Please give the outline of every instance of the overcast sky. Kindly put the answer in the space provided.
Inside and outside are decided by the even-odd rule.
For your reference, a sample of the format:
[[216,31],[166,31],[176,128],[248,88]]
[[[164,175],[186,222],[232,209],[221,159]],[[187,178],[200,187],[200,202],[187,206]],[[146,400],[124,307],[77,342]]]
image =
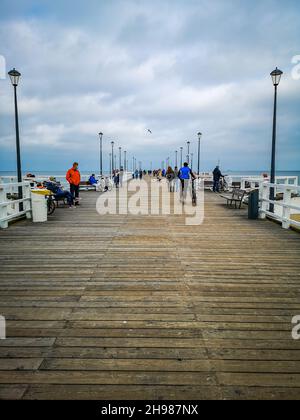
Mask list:
[[[27,171],[46,170],[64,170],[75,160],[79,161],[82,169],[92,171],[99,169],[99,144],[97,133],[103,130],[105,147],[104,160],[108,161],[110,140],[127,149],[130,161],[133,154],[147,166],[153,160],[153,166],[160,166],[161,161],[169,156],[173,159],[175,150],[190,140],[196,156],[197,132],[203,131],[202,156],[202,169],[211,169],[220,159],[223,170],[260,170],[269,168],[271,148],[273,93],[270,72],[277,66],[285,72],[279,88],[277,168],[283,170],[300,170],[300,82],[292,58],[300,53],[300,1],[254,0],[91,0],[84,1],[52,0],[1,0],[0,25],[0,53],[6,60],[6,71],[15,66],[22,74],[19,88],[20,126],[23,169]],[[9,80],[0,79],[0,170],[15,170],[15,141],[12,87]],[[146,133],[149,127],[154,134]]]

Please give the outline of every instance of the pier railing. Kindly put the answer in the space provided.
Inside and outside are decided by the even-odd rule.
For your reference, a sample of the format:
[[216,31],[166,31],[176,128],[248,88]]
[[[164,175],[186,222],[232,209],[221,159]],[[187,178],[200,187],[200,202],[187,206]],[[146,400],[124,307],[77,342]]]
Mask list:
[[[8,228],[8,222],[19,218],[25,216],[28,218],[31,218],[31,197],[30,193],[31,189],[29,182],[12,182],[8,183],[0,184],[0,228]],[[23,195],[22,200],[14,197],[18,197],[18,193],[19,187],[22,187]],[[20,210],[20,203],[23,203],[23,210]]]
[[[260,184],[265,181],[266,182],[270,182],[270,179],[268,178],[259,177],[255,176],[242,176],[241,179],[241,189],[245,189],[250,188],[252,189],[259,188]],[[292,186],[297,187],[293,190],[297,192],[298,182],[298,176],[276,176],[276,185],[281,185],[283,184],[287,186]]]
[[[274,184],[267,182],[261,182],[260,185],[260,218],[264,219],[268,217],[273,219],[279,221],[284,229],[289,229],[291,226],[300,227],[300,221],[295,220],[291,218],[293,214],[296,215],[300,215],[300,197],[299,200],[299,204],[295,202],[295,199],[293,198],[293,194],[300,194],[300,186],[289,184]],[[274,188],[275,192],[275,198],[278,194],[282,194],[282,199],[278,200],[270,200],[270,188]],[[274,204],[274,213],[270,211],[270,204]]]

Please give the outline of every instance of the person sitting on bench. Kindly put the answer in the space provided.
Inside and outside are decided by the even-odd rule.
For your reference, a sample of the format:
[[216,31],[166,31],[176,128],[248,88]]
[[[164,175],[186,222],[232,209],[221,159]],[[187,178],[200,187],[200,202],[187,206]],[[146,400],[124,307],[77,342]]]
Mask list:
[[93,186],[93,185],[97,185],[98,182],[95,176],[95,174],[92,174],[89,179],[89,184]]
[[54,194],[55,201],[56,200],[64,200],[66,199],[68,204],[70,208],[73,208],[74,204],[74,200],[72,194],[68,191],[63,190],[58,184],[52,181],[46,181],[44,184],[46,188]]

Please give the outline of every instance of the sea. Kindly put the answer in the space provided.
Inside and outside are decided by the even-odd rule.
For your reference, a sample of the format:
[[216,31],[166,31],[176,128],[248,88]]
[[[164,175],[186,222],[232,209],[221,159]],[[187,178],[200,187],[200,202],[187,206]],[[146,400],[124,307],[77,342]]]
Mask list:
[[[265,173],[269,174],[269,170],[228,170],[223,172],[224,175],[239,176],[260,176]],[[53,176],[64,177],[67,171],[54,171],[48,170],[50,171],[44,170],[46,171],[31,171],[31,173],[38,177],[39,176]],[[281,176],[285,177],[288,176],[292,177],[297,176],[298,178],[298,185],[300,185],[300,170],[298,171],[282,170],[284,171],[277,171],[275,176]],[[0,171],[0,177],[5,176],[3,177],[10,176],[12,177],[17,175],[15,171]],[[81,173],[83,177],[88,177],[93,173],[97,174],[97,171],[86,171],[82,170]],[[28,172],[25,172],[23,175],[25,176]],[[108,173],[104,174],[108,176]]]

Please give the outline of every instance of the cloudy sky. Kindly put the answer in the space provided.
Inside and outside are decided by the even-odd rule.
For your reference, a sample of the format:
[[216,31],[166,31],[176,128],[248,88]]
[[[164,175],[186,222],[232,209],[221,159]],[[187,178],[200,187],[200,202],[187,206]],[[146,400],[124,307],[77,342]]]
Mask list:
[[[0,53],[6,62],[6,71],[15,66],[22,74],[19,90],[20,123],[23,169],[27,171],[49,170],[64,170],[75,160],[79,160],[82,170],[96,170],[99,166],[99,144],[97,133],[103,130],[106,163],[111,139],[128,150],[130,161],[133,154],[147,166],[151,160],[156,167],[189,139],[196,155],[197,131],[203,131],[202,156],[202,169],[209,169],[220,160],[224,170],[259,170],[269,168],[271,147],[273,94],[270,72],[277,66],[285,72],[279,88],[277,165],[280,170],[300,170],[300,69],[296,67],[297,55],[300,63],[300,9],[298,0],[254,0],[250,2],[245,0],[96,0],[77,1],[61,0],[1,0],[0,27]],[[15,170],[15,144],[12,88],[8,79],[3,79],[3,58],[0,73],[0,170]],[[146,133],[149,127],[154,134]]]

